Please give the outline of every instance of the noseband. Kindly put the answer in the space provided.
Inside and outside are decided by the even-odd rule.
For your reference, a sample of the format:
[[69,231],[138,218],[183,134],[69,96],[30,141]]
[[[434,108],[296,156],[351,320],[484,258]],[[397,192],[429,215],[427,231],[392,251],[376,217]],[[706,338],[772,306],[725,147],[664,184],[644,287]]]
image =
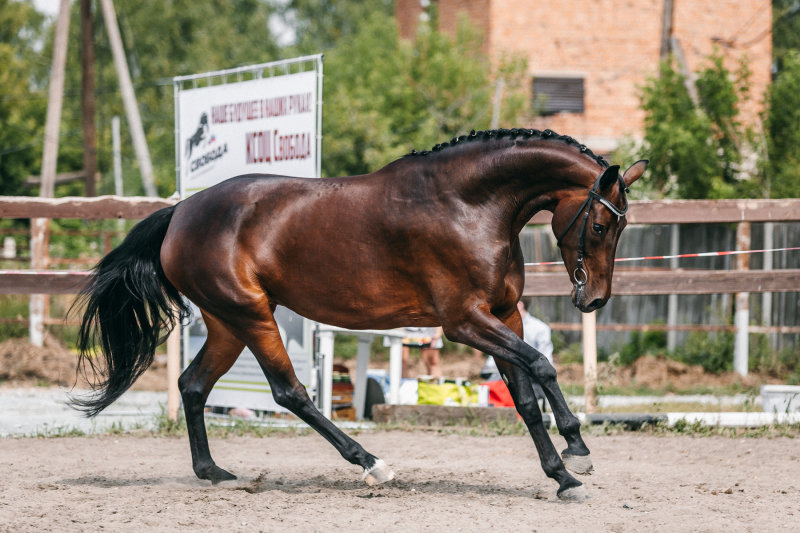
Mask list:
[[586,199],[573,216],[568,225],[557,239],[557,245],[560,249],[562,240],[581,214],[583,212],[579,235],[579,242],[577,260],[577,265],[573,273],[575,292],[576,290],[576,301],[580,301],[580,296],[588,280],[588,275],[583,265],[583,259],[585,252],[585,231],[592,205],[592,203],[596,200],[617,216],[617,222],[626,215],[629,207],[625,194],[627,191],[625,184],[621,177],[618,177],[618,182],[620,189],[620,195],[625,201],[624,207],[620,209],[598,193],[599,185],[605,171],[598,177],[589,191]]

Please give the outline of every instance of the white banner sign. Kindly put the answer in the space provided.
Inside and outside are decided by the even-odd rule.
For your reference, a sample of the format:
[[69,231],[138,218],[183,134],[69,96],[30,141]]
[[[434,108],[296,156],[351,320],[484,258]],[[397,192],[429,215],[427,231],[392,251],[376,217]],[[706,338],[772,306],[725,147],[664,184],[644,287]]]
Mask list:
[[[318,95],[321,72],[321,55],[262,65],[176,78],[176,160],[179,195],[183,199],[234,176],[255,173],[319,178],[318,128],[319,122]],[[246,347],[233,366],[218,382],[208,397],[207,405],[223,407],[239,407],[267,411],[284,411],[272,398],[270,387],[255,357]],[[287,309],[277,308],[275,318],[297,376],[313,396],[316,388],[313,360],[312,323]],[[228,78],[247,72],[250,76],[292,63],[307,64],[311,60],[316,64],[316,70],[183,90],[183,85],[198,80]],[[205,342],[207,333],[199,310],[195,309],[193,322],[184,328],[184,367],[196,357]]]
[[231,177],[252,173],[276,174],[303,177],[317,177],[317,74],[314,70],[300,73],[213,86],[181,90],[178,97],[179,112],[180,196],[184,198]]

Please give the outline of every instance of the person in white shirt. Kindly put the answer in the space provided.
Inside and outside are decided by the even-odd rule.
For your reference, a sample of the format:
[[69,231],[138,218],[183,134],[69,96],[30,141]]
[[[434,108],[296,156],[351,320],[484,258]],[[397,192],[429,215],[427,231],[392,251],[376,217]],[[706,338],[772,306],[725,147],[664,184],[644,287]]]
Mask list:
[[[524,301],[520,300],[517,305],[522,318],[523,332],[523,340],[546,357],[549,363],[553,366],[553,347],[550,327],[544,322],[534,317],[527,311],[527,307]],[[492,356],[489,356],[484,366],[481,371],[481,376],[488,381],[493,381],[502,379]],[[544,399],[544,396],[539,385],[535,383],[533,385],[537,399]]]
[[531,315],[527,310],[522,300],[518,302],[518,308],[522,317],[523,329],[523,340],[545,356],[552,366],[553,364],[553,347],[550,328],[546,323]]

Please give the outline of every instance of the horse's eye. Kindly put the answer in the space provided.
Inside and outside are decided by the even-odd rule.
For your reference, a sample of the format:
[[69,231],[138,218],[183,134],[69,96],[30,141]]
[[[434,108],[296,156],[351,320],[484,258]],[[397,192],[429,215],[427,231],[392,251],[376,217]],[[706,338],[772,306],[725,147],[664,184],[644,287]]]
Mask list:
[[594,232],[595,233],[599,235],[602,234],[605,228],[602,224],[593,223],[592,228]]

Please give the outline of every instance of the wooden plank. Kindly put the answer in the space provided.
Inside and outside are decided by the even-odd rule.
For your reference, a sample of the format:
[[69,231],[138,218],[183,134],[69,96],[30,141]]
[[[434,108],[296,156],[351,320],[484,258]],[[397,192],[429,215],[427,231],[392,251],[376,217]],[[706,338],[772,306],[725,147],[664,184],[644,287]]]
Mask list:
[[[800,269],[790,269],[766,271],[688,270],[681,269],[669,271],[633,271],[619,270],[615,271],[612,289],[613,295],[703,294],[722,294],[740,292],[800,292]],[[566,272],[535,272],[531,266],[526,272],[524,296],[568,296],[572,288]]]
[[[727,223],[745,221],[755,222],[778,221],[800,221],[800,199],[783,199],[779,200],[673,200],[632,202],[628,218],[630,224],[706,223]],[[115,218],[138,219],[143,218],[158,209],[176,204],[175,200],[162,198],[103,196],[94,198],[70,197],[47,199],[34,197],[0,196],[0,218],[75,218],[92,219]],[[551,213],[542,210],[531,219],[530,224],[549,224],[552,217]]]
[[76,271],[67,273],[62,272],[46,273],[21,272],[7,273],[0,273],[0,294],[77,294],[88,280],[88,276],[83,272]]
[[177,202],[171,199],[143,197],[131,197],[103,196],[91,198],[77,197],[67,197],[51,199],[34,197],[0,196],[0,218],[70,218],[93,219],[142,219],[159,209],[173,205]]
[[[800,268],[768,271],[685,270],[623,271],[614,272],[613,295],[709,294],[735,293],[739,291],[754,292],[800,292]],[[77,293],[86,279],[86,274],[81,272],[18,273],[0,273],[0,294],[29,294],[33,293],[70,294]],[[523,296],[569,296],[572,287],[566,272],[535,272],[530,269],[527,273]]]
[[[800,199],[779,199],[775,200],[759,199],[736,199],[734,200],[684,200],[632,201],[628,215],[628,222],[632,224],[713,223],[787,221],[800,221]],[[552,217],[550,212],[543,211],[538,213],[531,219],[530,224],[549,224]]]

